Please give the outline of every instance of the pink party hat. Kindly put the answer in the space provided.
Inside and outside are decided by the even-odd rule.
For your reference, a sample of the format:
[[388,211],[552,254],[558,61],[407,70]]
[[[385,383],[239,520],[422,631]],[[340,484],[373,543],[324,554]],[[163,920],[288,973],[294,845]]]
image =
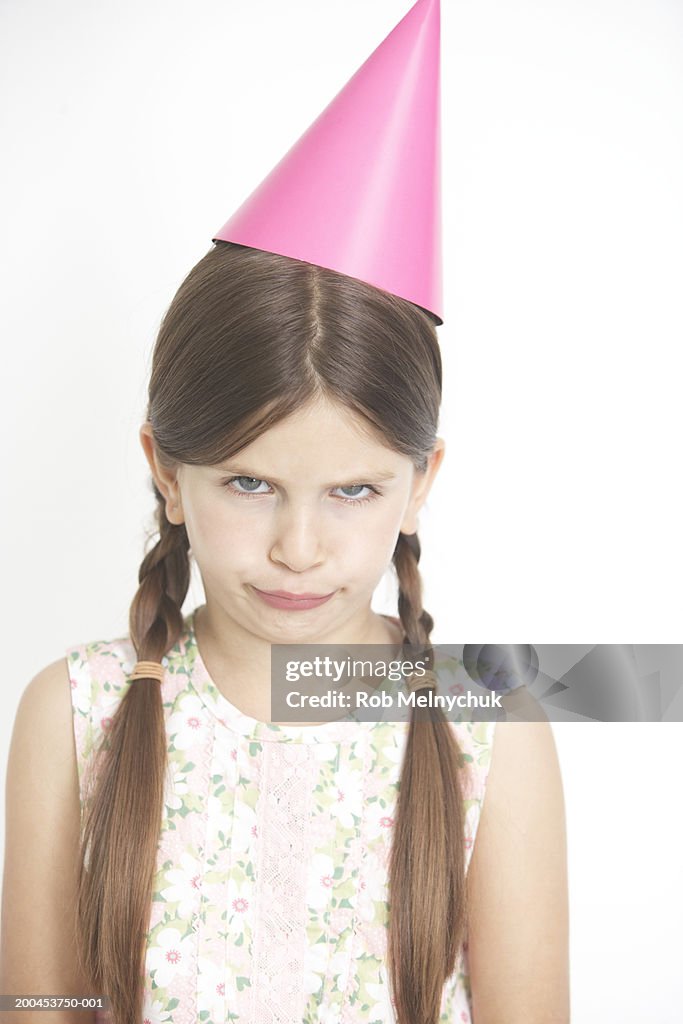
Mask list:
[[214,237],[301,260],[354,277],[423,307],[442,322],[440,94],[440,0],[418,0],[293,146]]

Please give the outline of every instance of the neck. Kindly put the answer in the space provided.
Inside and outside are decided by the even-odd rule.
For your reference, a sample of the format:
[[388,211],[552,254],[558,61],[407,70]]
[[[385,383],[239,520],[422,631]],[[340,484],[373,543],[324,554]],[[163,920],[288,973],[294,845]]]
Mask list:
[[[271,667],[271,642],[249,632],[214,608],[207,598],[207,603],[197,608],[194,614],[194,628],[196,641],[209,675],[221,693],[244,714],[261,721],[270,721]],[[386,654],[391,658],[396,657],[402,642],[402,629],[397,622],[368,608],[367,614],[361,621],[349,623],[320,638],[317,642],[328,644],[380,644],[392,646],[392,651]],[[288,723],[282,724],[313,725],[322,723]]]

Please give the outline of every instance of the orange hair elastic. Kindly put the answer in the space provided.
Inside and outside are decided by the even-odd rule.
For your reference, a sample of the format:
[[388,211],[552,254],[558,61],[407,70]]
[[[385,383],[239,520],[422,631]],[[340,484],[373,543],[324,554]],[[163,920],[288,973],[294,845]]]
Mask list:
[[411,693],[421,689],[432,688],[436,688],[438,685],[438,681],[434,672],[428,669],[424,676],[411,676],[407,685]]
[[160,662],[148,661],[138,661],[129,677],[131,681],[136,679],[145,678],[153,678],[158,679],[162,683],[165,675],[165,668]]

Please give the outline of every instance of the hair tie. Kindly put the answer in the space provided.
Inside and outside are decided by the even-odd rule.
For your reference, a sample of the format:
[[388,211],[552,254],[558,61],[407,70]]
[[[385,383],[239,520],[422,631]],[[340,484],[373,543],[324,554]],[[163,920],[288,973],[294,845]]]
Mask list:
[[411,676],[408,681],[408,688],[411,693],[415,692],[421,689],[432,688],[436,688],[438,685],[438,681],[435,673],[431,670],[427,670],[424,676]]
[[136,679],[147,678],[153,678],[158,679],[162,683],[165,675],[165,667],[160,662],[150,661],[138,661],[129,677],[131,681]]

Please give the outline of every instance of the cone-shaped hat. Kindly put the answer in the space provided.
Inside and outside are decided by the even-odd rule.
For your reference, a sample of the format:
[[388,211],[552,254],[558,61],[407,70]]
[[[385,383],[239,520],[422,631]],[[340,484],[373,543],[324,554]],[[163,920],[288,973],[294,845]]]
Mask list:
[[415,4],[214,238],[295,258],[357,278],[427,309],[442,323],[440,101],[440,0],[420,0]]

